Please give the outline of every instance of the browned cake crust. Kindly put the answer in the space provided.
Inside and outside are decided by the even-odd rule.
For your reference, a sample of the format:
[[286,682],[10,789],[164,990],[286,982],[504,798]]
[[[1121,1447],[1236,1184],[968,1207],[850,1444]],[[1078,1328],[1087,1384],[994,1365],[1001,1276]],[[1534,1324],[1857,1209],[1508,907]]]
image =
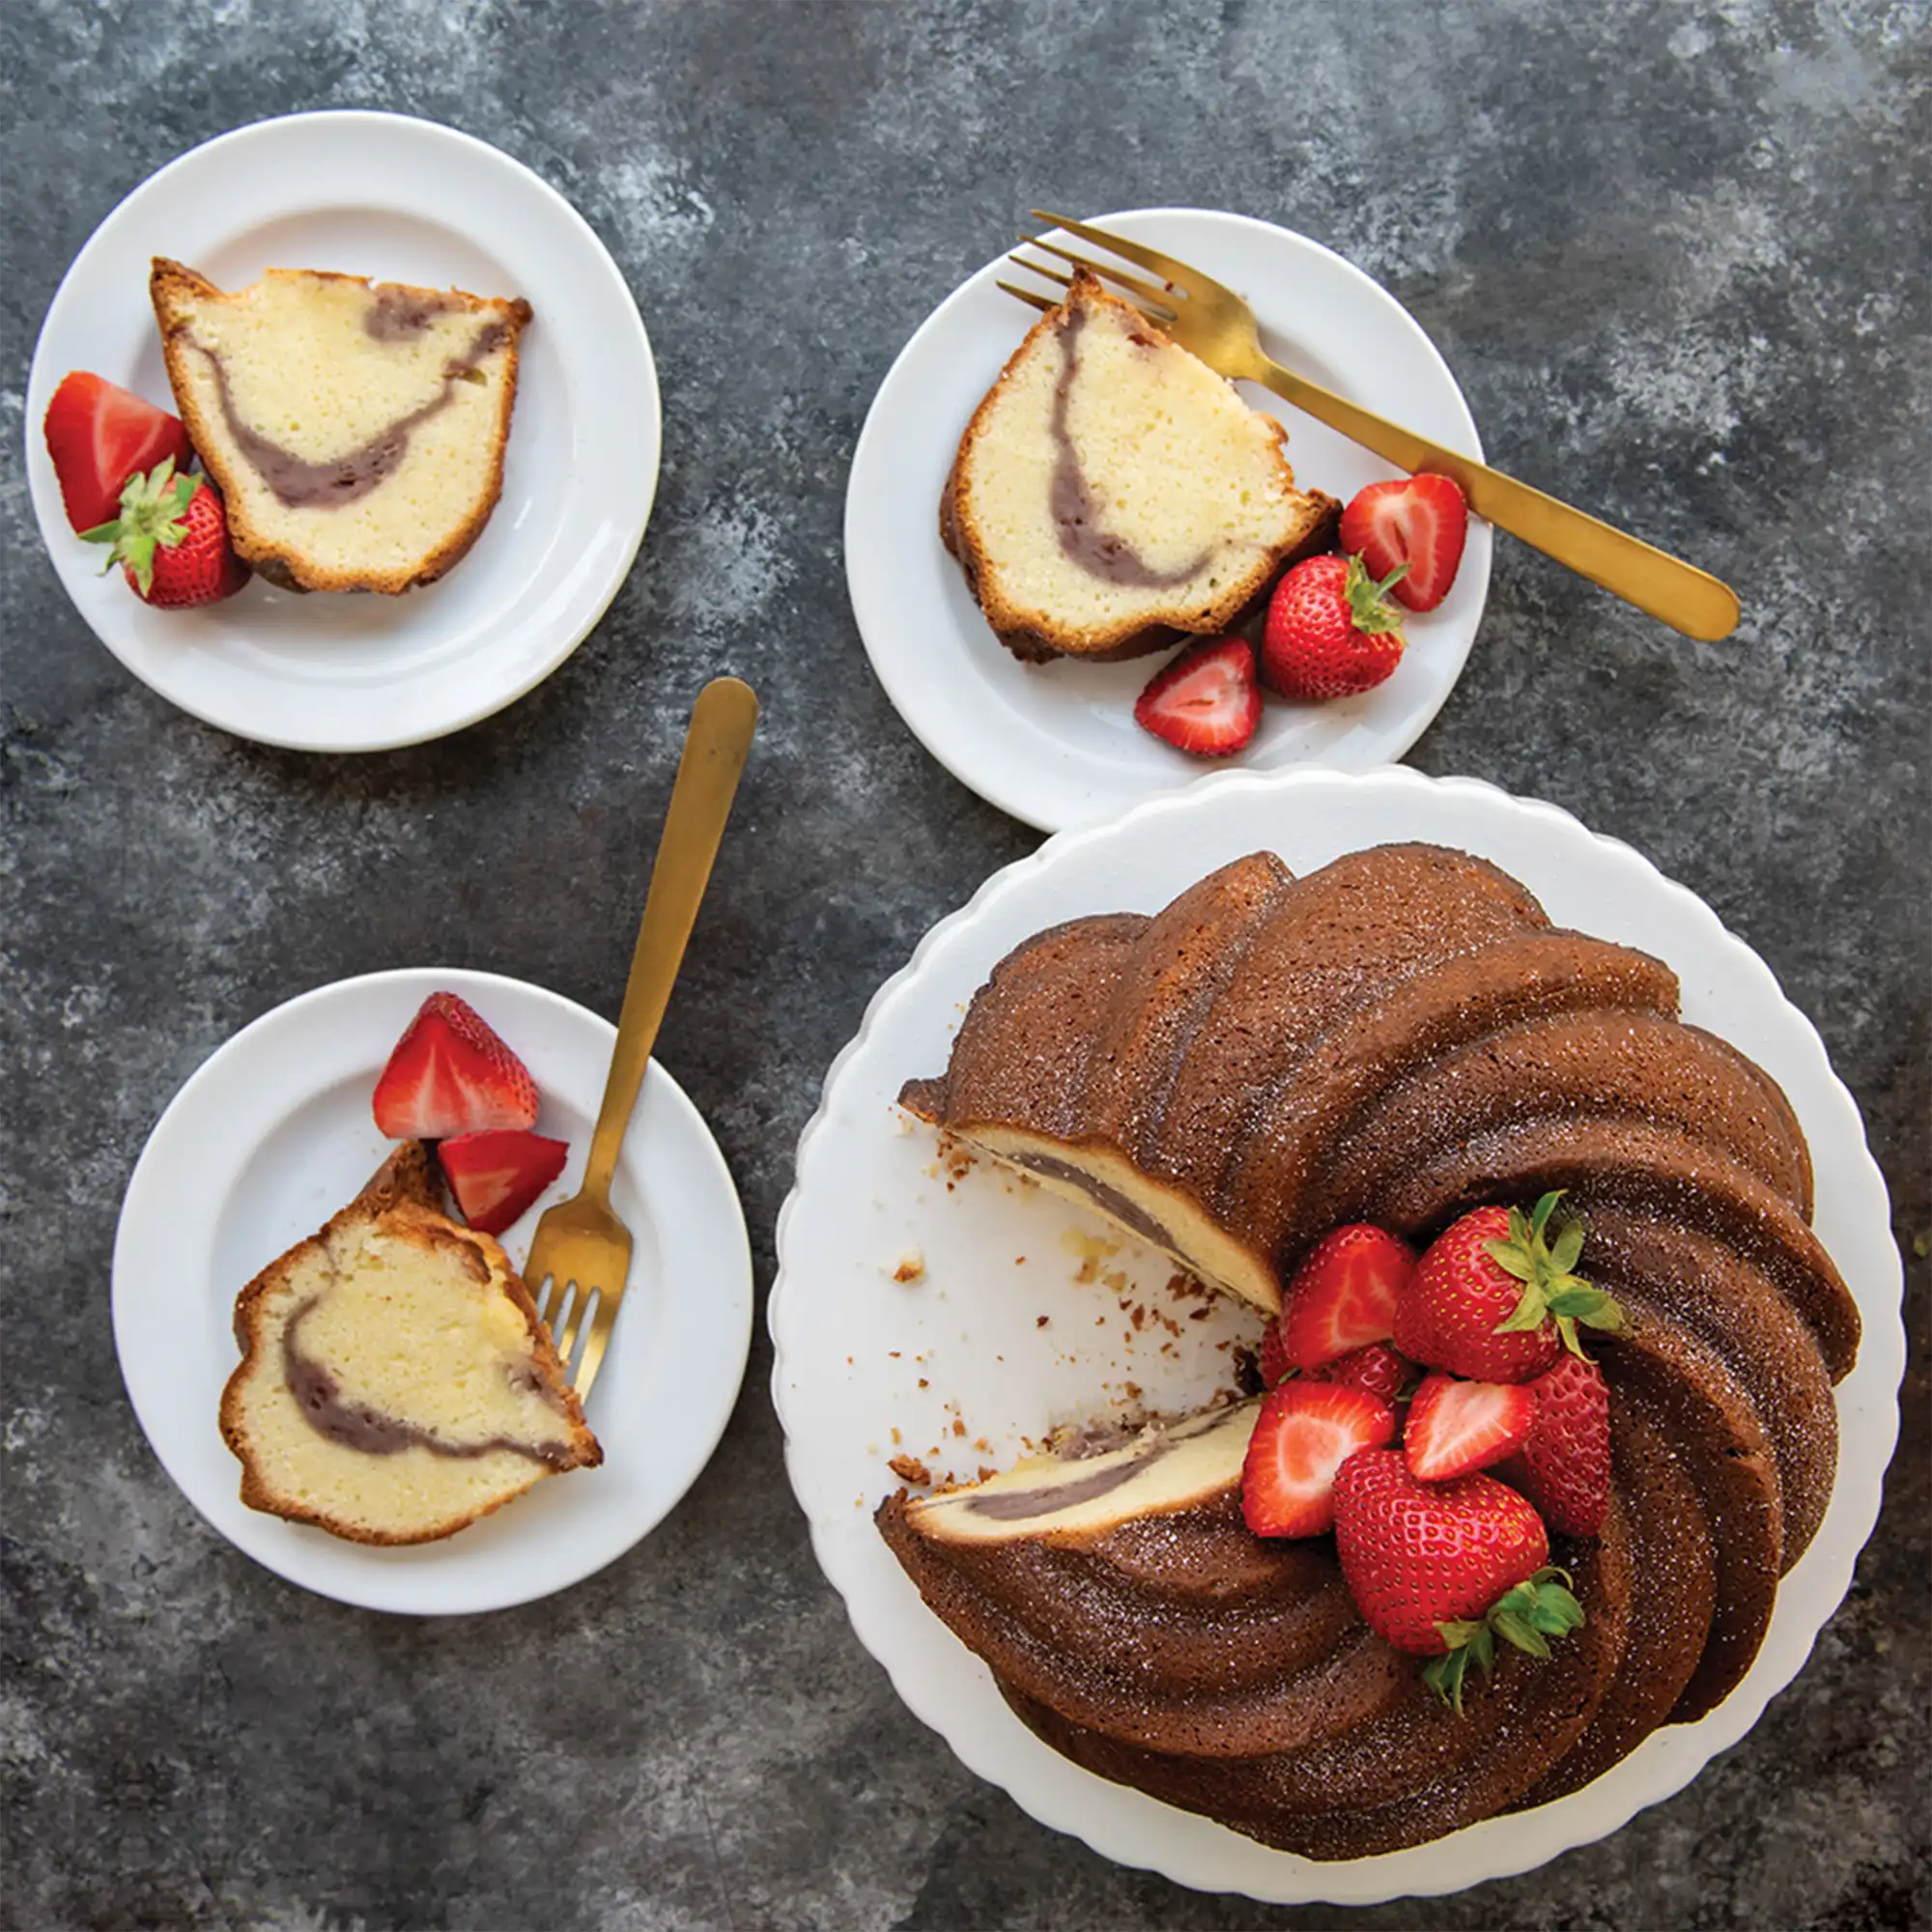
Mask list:
[[252,1509],[319,1527],[349,1541],[389,1546],[442,1540],[501,1507],[498,1502],[425,1527],[421,1534],[392,1536],[336,1517],[275,1490],[261,1470],[248,1431],[244,1398],[246,1380],[271,1342],[262,1316],[264,1299],[282,1287],[302,1253],[356,1221],[368,1221],[424,1250],[440,1248],[456,1253],[481,1282],[495,1278],[526,1322],[535,1371],[570,1427],[569,1450],[556,1468],[595,1467],[604,1457],[527,1289],[494,1237],[462,1226],[441,1211],[440,1180],[427,1147],[418,1140],[402,1143],[355,1199],[317,1232],[264,1268],[238,1294],[232,1325],[243,1358],[224,1387],[218,1418],[223,1438],[242,1464],[241,1499]]
[[1031,938],[997,965],[961,1022],[944,1073],[906,1085],[900,1104],[1005,1159],[1048,1153],[1054,1176],[1131,1226],[1118,1194],[1122,1173],[1143,1178],[1172,1223],[1150,1239],[1208,1225],[1281,1277],[1327,1228],[1363,1218],[1425,1241],[1469,1207],[1564,1188],[1588,1227],[1585,1270],[1620,1298],[1629,1330],[1597,1352],[1611,1384],[1615,1515],[1601,1546],[1571,1546],[1590,1621],[1561,1674],[1516,1658],[1475,1695],[1464,1725],[1409,1718],[1416,1663],[1382,1648],[1352,1613],[1327,1543],[1265,1543],[1245,1534],[1236,1494],[1189,1516],[1125,1523],[1072,1549],[1019,1539],[968,1547],[921,1531],[903,1494],[881,1506],[879,1528],[932,1607],[984,1659],[1022,1719],[1080,1764],[1309,1858],[1365,1857],[1582,1787],[1666,1722],[1694,1720],[1729,1695],[1758,1654],[1781,1574],[1803,1553],[1827,1510],[1837,1465],[1834,1384],[1856,1360],[1858,1308],[1808,1224],[1813,1176],[1802,1130],[1777,1083],[1733,1047],[1680,1020],[1669,968],[1634,950],[1553,928],[1531,895],[1492,865],[1437,847],[1394,845],[1350,855],[1298,881],[1265,852],[1225,866],[1159,912],[1081,919]]
[[150,291],[177,409],[198,456],[224,502],[231,543],[239,555],[269,581],[297,591],[338,592],[359,590],[397,595],[437,581],[467,554],[488,523],[500,495],[504,456],[516,396],[521,332],[533,317],[527,300],[482,298],[459,289],[433,290],[320,270],[307,271],[323,278],[432,303],[459,302],[502,324],[506,345],[501,405],[493,440],[487,488],[472,514],[415,570],[392,573],[344,573],[282,548],[251,522],[222,457],[221,447],[185,374],[185,333],[191,324],[184,304],[222,298],[226,294],[198,271],[158,255],[152,260]]
[[[1173,621],[1147,625],[1122,636],[1114,631],[1099,637],[1076,629],[1039,625],[1002,598],[986,577],[986,545],[962,499],[962,478],[1014,371],[1030,356],[1047,351],[1077,309],[1110,308],[1131,318],[1135,331],[1162,347],[1172,346],[1168,337],[1140,312],[1108,292],[1094,276],[1081,269],[1065,300],[1029,330],[968,422],[943,488],[937,515],[941,541],[959,565],[973,595],[1001,642],[1022,662],[1043,663],[1064,655],[1099,663],[1130,659],[1168,648],[1189,636],[1218,635],[1252,624],[1263,612],[1276,581],[1297,560],[1333,550],[1343,504],[1320,492],[1296,492],[1285,453],[1278,458],[1284,482],[1297,500],[1298,520],[1283,543],[1237,576],[1208,604],[1174,616]],[[1272,426],[1277,452],[1285,445],[1286,431],[1277,421],[1262,416]]]

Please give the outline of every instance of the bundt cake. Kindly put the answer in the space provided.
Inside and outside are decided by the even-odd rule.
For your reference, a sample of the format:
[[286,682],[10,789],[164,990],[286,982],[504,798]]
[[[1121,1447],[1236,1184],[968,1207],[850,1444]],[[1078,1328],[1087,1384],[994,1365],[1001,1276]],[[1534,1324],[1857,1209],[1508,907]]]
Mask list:
[[1239,1489],[1255,1405],[1223,1407],[1084,1461],[1042,1462],[924,1500],[901,1491],[879,1508],[878,1526],[931,1607],[984,1660],[1020,1719],[1076,1763],[1315,1860],[1378,1855],[1581,1788],[1665,1723],[1696,1719],[1730,1693],[1757,1655],[1777,1586],[1823,1519],[1837,1463],[1834,1384],[1851,1368],[1861,1332],[1856,1305],[1809,1226],[1811,1171],[1803,1132],[1776,1083],[1732,1047],[1679,1019],[1670,969],[1634,950],[1553,928],[1528,891],[1485,861],[1413,844],[1361,851],[1299,880],[1265,853],[1226,866],[1156,914],[1086,918],[1034,936],[998,964],[962,1021],[945,1075],[906,1086],[904,1106],[1108,1216],[1214,1284],[1272,1311],[1286,1272],[1336,1223],[1372,1221],[1422,1242],[1475,1205],[1522,1202],[1558,1187],[1586,1222],[1590,1278],[1617,1297],[1625,1328],[1595,1351],[1611,1388],[1611,1501],[1600,1539],[1554,1541],[1586,1620],[1545,1662],[1509,1651],[1460,1716],[1355,1611],[1329,1539],[1267,1541],[1245,1528]]
[[440,1208],[430,1157],[422,1142],[408,1142],[353,1203],[256,1276],[238,1296],[234,1328],[244,1357],[223,1390],[219,1425],[242,1468],[242,1498],[250,1507],[365,1544],[413,1544],[447,1537],[555,1473],[601,1463],[602,1453],[529,1296],[497,1240],[449,1219]]
[[1129,657],[1170,645],[1182,634],[1225,631],[1261,598],[1284,566],[1330,541],[1340,504],[1295,489],[1279,422],[1247,407],[1230,384],[1082,270],[1065,299],[1030,331],[974,414],[963,437],[941,500],[940,532],[998,637],[1021,660]]
[[204,466],[223,499],[236,551],[270,580],[299,589],[402,592],[440,577],[471,548],[497,503],[517,383],[520,335],[531,317],[528,304],[318,271],[270,270],[249,287],[227,294],[178,262],[155,259],[150,289],[177,407]]

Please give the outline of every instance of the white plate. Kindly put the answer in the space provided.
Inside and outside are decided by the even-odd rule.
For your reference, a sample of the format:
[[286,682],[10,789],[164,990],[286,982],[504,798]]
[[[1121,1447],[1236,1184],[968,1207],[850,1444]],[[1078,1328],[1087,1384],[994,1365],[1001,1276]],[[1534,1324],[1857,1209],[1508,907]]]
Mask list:
[[[1324,771],[1216,777],[1101,827],[1059,837],[993,877],[965,909],[939,923],[871,1003],[800,1144],[797,1182],[778,1224],[780,1273],[770,1300],[774,1397],[787,1438],[787,1464],[824,1571],[843,1595],[855,1629],[914,1712],[1033,1815],[1115,1860],[1206,1890],[1237,1890],[1264,1900],[1357,1903],[1451,1890],[1526,1869],[1609,1832],[1686,1783],[1713,1754],[1739,1740],[1799,1666],[1844,1592],[1874,1520],[1897,1425],[1895,1393],[1902,1370],[1901,1274],[1883,1180],[1865,1147],[1860,1116],[1810,1024],[1783,998],[1769,969],[1705,904],[1634,852],[1548,805],[1516,800],[1481,782],[1389,769],[1356,777]],[[1226,1373],[1217,1338],[1258,1334],[1260,1319],[1218,1304],[1212,1322],[1186,1321],[1170,1356],[1157,1324],[1135,1332],[1122,1305],[1170,1309],[1167,1263],[1128,1247],[1110,1265],[1130,1273],[1120,1299],[1103,1285],[1076,1286],[1066,1237],[1100,1235],[1104,1225],[1056,1197],[1005,1180],[981,1163],[948,1189],[927,1130],[910,1131],[892,1103],[903,1079],[942,1069],[960,1012],[996,960],[1037,928],[1099,910],[1153,910],[1215,865],[1265,846],[1302,873],[1348,850],[1416,838],[1462,847],[1496,862],[1535,891],[1554,920],[1662,955],[1682,977],[1684,1012],[1742,1047],[1784,1085],[1810,1141],[1818,1187],[1817,1230],[1858,1298],[1865,1325],[1858,1366],[1837,1391],[1843,1440],[1833,1501],[1814,1543],[1781,1586],[1767,1640],[1744,1684],[1702,1722],[1661,1731],[1591,1787],[1558,1803],[1378,1859],[1319,1865],[1078,1770],[1033,1736],[1005,1706],[986,1669],[923,1605],[871,1525],[870,1509],[897,1484],[886,1465],[895,1427],[914,1455],[941,1445],[935,1470],[1008,1463],[1025,1433],[1103,1407],[1131,1378],[1156,1408],[1203,1400]],[[909,1287],[891,1278],[899,1256],[923,1249],[928,1274]]]
[[[161,169],[109,213],[71,266],[45,318],[29,379],[25,411],[26,469],[43,540],[69,594],[97,636],[139,679],[193,716],[242,736],[297,749],[358,753],[425,741],[490,716],[550,675],[592,629],[625,579],[644,531],[656,486],[662,428],[655,368],[644,327],[621,272],[584,220],[536,174],[479,140],[435,124],[384,113],[322,112],[259,123],[215,138]],[[442,581],[403,596],[295,594],[255,580],[236,597],[196,612],[146,608],[70,529],[41,428],[49,397],[69,370],[88,369],[166,407],[171,397],[147,289],[151,255],[178,258],[232,289],[270,267],[316,268],[528,299],[536,314],[525,336],[501,497],[473,551]]]
[[[1003,258],[973,275],[922,325],[881,384],[855,453],[846,500],[845,561],[854,614],[875,672],[905,723],[960,781],[1010,814],[1047,831],[1096,821],[1148,796],[1187,784],[1210,768],[1154,738],[1133,722],[1133,701],[1163,661],[1156,655],[1117,664],[1021,665],[999,643],[936,533],[939,499],[961,435],[976,407],[1035,318],[995,282],[1029,280]],[[1422,328],[1379,284],[1322,245],[1267,222],[1224,213],[1169,208],[1093,216],[1094,222],[1153,245],[1231,285],[1255,306],[1268,350],[1288,367],[1445,445],[1480,460],[1479,435],[1454,378]],[[1437,611],[1406,620],[1410,645],[1395,674],[1370,694],[1319,705],[1267,699],[1260,730],[1237,762],[1266,771],[1308,762],[1356,770],[1399,758],[1432,722],[1463,669],[1484,608],[1492,554],[1490,526],[1474,518],[1456,585]],[[1241,384],[1244,398],[1286,423],[1296,482],[1346,501],[1367,484],[1403,473],[1264,390]]]
[[670,1511],[704,1467],[729,1417],[748,1357],[752,1306],[751,1262],[742,1211],[726,1166],[696,1110],[661,1065],[651,1064],[612,1187],[612,1205],[635,1236],[631,1279],[585,1414],[605,1449],[604,1464],[550,1482],[446,1541],[397,1549],[360,1546],[245,1508],[239,1499],[239,1466],[217,1429],[218,1398],[239,1357],[230,1323],[236,1293],[258,1270],[346,1204],[393,1148],[373,1124],[370,1095],[390,1048],[429,992],[444,987],[466,998],[526,1062],[544,1099],[539,1130],[571,1143],[561,1178],[501,1239],[521,1265],[541,1210],[578,1188],[615,1035],[611,1024],[556,994],[475,971],[409,969],[346,980],[300,996],[258,1018],[219,1048],[185,1084],[156,1125],[128,1186],[114,1250],[112,1316],[121,1369],[140,1424],[168,1473],[202,1515],[242,1551],[294,1583],[363,1608],[424,1614],[474,1613],[531,1601],[567,1587],[622,1556]]

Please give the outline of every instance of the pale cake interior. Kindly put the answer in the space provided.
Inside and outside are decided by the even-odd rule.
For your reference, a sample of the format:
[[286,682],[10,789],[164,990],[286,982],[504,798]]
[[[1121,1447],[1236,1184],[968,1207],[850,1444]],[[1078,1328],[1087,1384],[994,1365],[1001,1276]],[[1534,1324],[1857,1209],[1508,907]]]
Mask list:
[[[566,1459],[573,1440],[572,1422],[547,1391],[525,1315],[475,1246],[458,1239],[427,1241],[379,1221],[337,1223],[327,1235],[296,1250],[257,1312],[262,1342],[242,1370],[236,1410],[259,1482],[280,1501],[382,1540],[413,1540],[499,1506],[552,1472],[551,1464],[522,1449],[478,1447],[507,1441]],[[435,1438],[446,1453],[413,1442],[379,1455],[331,1439],[303,1413],[286,1373],[285,1341],[293,1321],[299,1356],[324,1368],[342,1406],[393,1419]]]
[[953,1543],[994,1543],[1017,1540],[1083,1541],[1135,1520],[1195,1508],[1237,1486],[1260,1406],[1252,1401],[1207,1410],[1173,1425],[1150,1425],[1122,1446],[1079,1460],[1037,1456],[980,1483],[908,1504],[908,1520],[923,1535]]
[[[1126,633],[1151,624],[1224,620],[1251,591],[1256,570],[1307,532],[1309,507],[1281,453],[1279,425],[1248,407],[1226,381],[1119,304],[1102,299],[1084,304],[1078,334],[1062,327],[1010,365],[958,475],[955,513],[980,546],[980,599],[1011,620],[1067,632]],[[1103,534],[1125,545],[1150,575],[1178,581],[1150,583],[1111,581],[1070,557],[1057,533],[1053,491],[1064,454],[1051,427],[1058,406]],[[1078,361],[1059,397],[1068,356]]]
[[[201,455],[227,498],[242,553],[299,558],[306,579],[378,580],[370,587],[396,588],[418,576],[493,506],[500,484],[501,440],[507,431],[516,337],[497,318],[505,305],[450,295],[446,306],[409,305],[404,329],[371,330],[384,292],[355,277],[271,270],[241,292],[170,299],[183,324],[169,369]],[[406,448],[377,487],[347,500],[288,503],[229,426],[230,412],[249,430],[307,465],[347,463],[405,423]]]

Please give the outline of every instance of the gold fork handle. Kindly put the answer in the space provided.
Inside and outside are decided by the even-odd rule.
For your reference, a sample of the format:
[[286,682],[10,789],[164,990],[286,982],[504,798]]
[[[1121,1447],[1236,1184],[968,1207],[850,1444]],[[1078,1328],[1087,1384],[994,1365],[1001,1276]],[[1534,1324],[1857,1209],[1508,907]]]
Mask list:
[[1406,430],[1286,369],[1263,355],[1250,376],[1296,407],[1406,471],[1446,474],[1458,483],[1472,508],[1492,523],[1690,638],[1711,642],[1730,635],[1740,617],[1737,595],[1722,581],[1516,479]]
[[709,682],[696,701],[656,859],[629,975],[611,1063],[586,1166],[582,1193],[605,1200],[658,1032],[703,896],[751,745],[760,707],[751,687],[733,677]]

